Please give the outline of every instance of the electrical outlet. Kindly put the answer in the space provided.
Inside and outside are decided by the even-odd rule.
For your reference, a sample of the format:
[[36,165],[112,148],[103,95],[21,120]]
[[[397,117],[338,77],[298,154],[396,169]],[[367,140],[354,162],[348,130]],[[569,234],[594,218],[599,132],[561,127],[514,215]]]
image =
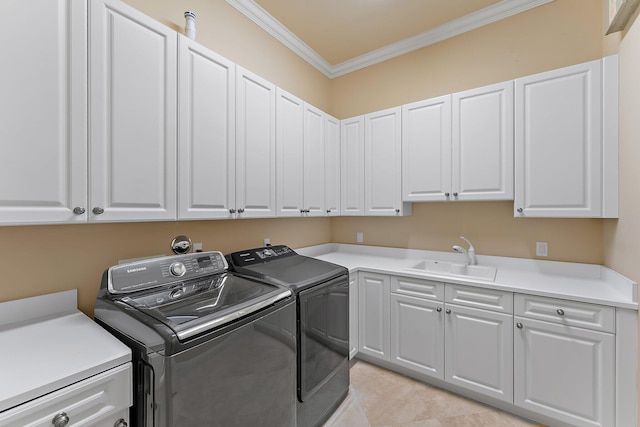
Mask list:
[[203,248],[202,243],[200,242],[196,242],[198,243],[193,243],[193,251],[196,252],[202,252]]
[[548,256],[548,243],[546,242],[536,242],[536,256],[539,256],[544,257]]
[[363,243],[363,232],[357,232],[356,237],[357,244],[358,243]]
[[264,243],[263,241],[264,245],[262,246],[269,246],[271,245],[270,238],[264,238]]

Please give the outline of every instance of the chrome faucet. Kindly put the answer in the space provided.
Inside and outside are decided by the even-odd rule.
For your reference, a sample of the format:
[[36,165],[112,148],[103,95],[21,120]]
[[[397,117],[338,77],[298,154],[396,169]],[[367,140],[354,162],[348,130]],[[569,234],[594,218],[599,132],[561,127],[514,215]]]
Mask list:
[[464,240],[464,241],[468,243],[469,247],[468,249],[464,249],[463,247],[457,245],[453,246],[453,250],[459,253],[460,253],[464,254],[467,260],[467,264],[470,265],[476,265],[475,249],[469,240],[462,236],[460,238]]

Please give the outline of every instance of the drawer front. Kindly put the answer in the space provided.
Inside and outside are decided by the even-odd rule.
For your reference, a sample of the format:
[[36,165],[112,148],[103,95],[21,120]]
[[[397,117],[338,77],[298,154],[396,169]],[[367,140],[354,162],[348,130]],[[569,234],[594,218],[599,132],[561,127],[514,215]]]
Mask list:
[[51,427],[57,414],[65,413],[69,420],[68,426],[113,427],[121,417],[129,424],[127,408],[132,405],[132,372],[131,363],[127,363],[26,403],[4,412],[0,414],[0,426]]
[[524,317],[600,331],[613,333],[615,330],[615,309],[611,307],[594,304],[544,297],[521,294],[516,294],[514,299],[516,315]]
[[460,305],[511,314],[513,313],[513,293],[489,289],[447,283],[445,293],[446,302]]
[[391,276],[391,283],[390,285],[392,293],[402,294],[431,300],[440,301],[444,301],[444,283],[436,281],[398,276]]

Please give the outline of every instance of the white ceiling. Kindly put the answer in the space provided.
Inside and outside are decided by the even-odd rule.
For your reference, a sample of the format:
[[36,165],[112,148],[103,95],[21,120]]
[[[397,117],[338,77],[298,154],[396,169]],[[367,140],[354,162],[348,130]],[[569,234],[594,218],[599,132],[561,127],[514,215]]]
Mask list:
[[438,42],[555,0],[226,0],[232,5],[328,77],[333,78]]

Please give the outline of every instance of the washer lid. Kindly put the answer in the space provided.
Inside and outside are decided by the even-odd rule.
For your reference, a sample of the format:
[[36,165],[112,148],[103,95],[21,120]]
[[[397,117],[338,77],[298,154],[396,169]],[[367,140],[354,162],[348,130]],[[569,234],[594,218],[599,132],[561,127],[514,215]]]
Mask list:
[[229,274],[224,273],[200,278],[175,284],[169,287],[155,288],[148,292],[126,295],[118,300],[150,316],[173,330],[180,341],[214,329],[260,310],[292,295],[291,291],[276,285],[263,283]]

